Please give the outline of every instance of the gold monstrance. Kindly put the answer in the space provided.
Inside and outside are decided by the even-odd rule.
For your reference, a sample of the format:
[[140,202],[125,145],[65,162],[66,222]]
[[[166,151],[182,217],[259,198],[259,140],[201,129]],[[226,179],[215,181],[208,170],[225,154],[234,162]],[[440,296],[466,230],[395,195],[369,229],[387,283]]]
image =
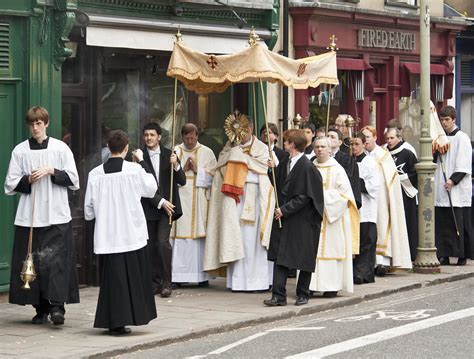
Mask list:
[[236,110],[226,118],[224,124],[224,129],[225,133],[229,139],[232,143],[237,145],[241,143],[243,138],[249,133],[250,120],[247,115],[241,113],[237,110]]

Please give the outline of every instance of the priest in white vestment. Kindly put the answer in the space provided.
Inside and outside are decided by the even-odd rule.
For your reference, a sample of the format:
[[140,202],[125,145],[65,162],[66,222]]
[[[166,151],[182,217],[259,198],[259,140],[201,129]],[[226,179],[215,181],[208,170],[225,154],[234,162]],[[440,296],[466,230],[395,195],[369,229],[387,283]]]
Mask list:
[[408,235],[406,225],[401,186],[396,166],[389,152],[376,144],[377,137],[375,128],[366,126],[360,130],[365,135],[366,139],[365,147],[368,155],[372,157],[376,162],[379,170],[381,181],[381,186],[378,194],[377,203],[377,238],[376,275],[383,276],[387,273],[390,267],[405,269],[411,269],[412,265],[410,253]]
[[310,290],[324,292],[323,297],[335,297],[338,291],[343,290],[349,293],[353,293],[353,277],[352,256],[359,253],[359,215],[350,183],[344,168],[334,159],[330,157],[331,143],[328,138],[317,138],[314,143],[316,156],[314,163],[320,172],[323,179],[324,209],[321,231],[317,255],[315,272],[313,273],[310,285]]
[[227,272],[227,287],[235,291],[245,291],[268,290],[272,282],[273,263],[268,261],[267,253],[275,204],[274,191],[268,176],[268,162],[269,156],[268,147],[262,142],[252,135],[253,127],[251,121],[246,121],[247,131],[240,145],[233,144],[229,141],[220,153],[212,186],[204,259],[204,270],[212,271],[226,266]]
[[201,286],[208,286],[209,274],[203,271],[203,259],[208,216],[208,205],[213,175],[217,162],[212,150],[198,142],[198,127],[191,123],[186,123],[182,128],[181,132],[183,143],[175,147],[175,151],[186,175],[186,185],[178,187],[182,206],[183,216],[177,220],[171,233],[173,246],[172,267],[172,282],[177,284],[182,283],[197,283]]

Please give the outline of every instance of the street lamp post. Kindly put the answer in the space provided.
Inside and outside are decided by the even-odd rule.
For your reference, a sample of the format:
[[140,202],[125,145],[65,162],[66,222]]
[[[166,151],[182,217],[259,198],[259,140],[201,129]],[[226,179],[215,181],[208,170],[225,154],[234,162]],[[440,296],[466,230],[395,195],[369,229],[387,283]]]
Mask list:
[[421,273],[439,273],[440,269],[437,257],[434,236],[435,225],[434,220],[434,173],[436,166],[432,161],[430,130],[430,21],[429,8],[426,0],[420,0],[420,86],[421,130],[420,143],[421,153],[419,163],[415,165],[418,176],[419,201],[418,212],[419,223],[418,226],[418,236],[419,240],[416,259],[414,263],[414,271]]

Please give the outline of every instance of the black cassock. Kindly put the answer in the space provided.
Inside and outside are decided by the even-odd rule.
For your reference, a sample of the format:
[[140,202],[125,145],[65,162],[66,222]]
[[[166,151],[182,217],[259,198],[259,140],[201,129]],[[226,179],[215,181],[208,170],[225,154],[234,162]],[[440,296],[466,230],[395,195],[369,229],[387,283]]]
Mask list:
[[[128,325],[145,325],[157,316],[155,302],[152,287],[151,271],[146,247],[127,252],[98,255],[100,267],[100,287],[94,324],[94,328],[116,328]],[[110,158],[104,165],[104,173],[115,173],[121,171],[123,160],[119,158]]]
[[[414,153],[402,145],[406,142],[402,141],[393,148],[389,150],[395,163],[399,175],[407,174],[412,185],[417,189],[417,174],[415,169],[415,165],[418,161]],[[410,249],[411,259],[413,262],[416,258],[418,241],[418,220],[416,196],[412,198],[408,197],[402,187],[402,191],[406,222]]]
[[361,191],[359,177],[359,171],[357,163],[355,159],[348,154],[343,152],[340,150],[335,154],[334,158],[344,169],[349,179],[354,198],[358,209],[362,206]]
[[287,177],[289,159],[283,160],[275,170],[275,174],[280,208],[283,214],[282,221],[282,228],[279,228],[278,221],[273,223],[268,255],[268,259],[279,265],[289,268],[294,268],[308,272],[314,272],[323,211],[323,195],[322,178],[316,167],[303,155],[296,163]]

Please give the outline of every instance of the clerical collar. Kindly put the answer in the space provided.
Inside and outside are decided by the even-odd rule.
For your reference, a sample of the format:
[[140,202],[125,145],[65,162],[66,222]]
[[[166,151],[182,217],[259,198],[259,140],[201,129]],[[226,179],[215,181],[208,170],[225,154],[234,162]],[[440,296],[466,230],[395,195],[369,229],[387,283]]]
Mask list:
[[42,143],[37,143],[39,142],[35,139],[33,137],[28,140],[29,141],[29,145],[31,150],[36,150],[47,149],[49,141],[49,136],[44,139]]
[[404,141],[401,141],[391,149],[390,149],[387,144],[387,148],[391,154],[397,154],[403,150],[404,148]]
[[198,141],[195,146],[192,148],[191,149],[187,147],[183,142],[182,146],[184,151],[192,151],[196,150],[199,146],[200,145]]
[[112,173],[121,172],[124,160],[122,157],[111,157],[103,164],[104,172],[107,173]]
[[367,156],[365,152],[362,152],[360,155],[355,157],[357,162],[362,162],[363,159]]
[[460,129],[456,126],[454,130],[449,133],[446,133],[447,136],[455,136],[458,131],[459,133]]

